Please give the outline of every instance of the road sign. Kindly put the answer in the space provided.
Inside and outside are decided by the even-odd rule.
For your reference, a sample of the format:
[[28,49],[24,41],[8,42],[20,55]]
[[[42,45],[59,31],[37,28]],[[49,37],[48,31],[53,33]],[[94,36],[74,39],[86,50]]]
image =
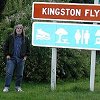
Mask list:
[[52,20],[56,20],[63,21],[61,20],[68,21],[66,20],[71,21],[85,21],[92,22],[90,21],[95,22],[100,22],[100,5],[98,4],[84,4],[68,3],[52,3],[38,2],[34,2],[32,6],[32,17],[33,19]]
[[32,26],[32,45],[36,46],[49,47],[66,48],[83,49],[96,50],[100,50],[100,26],[98,25],[91,25],[87,24],[89,25],[82,24],[60,23],[44,22],[34,22]]

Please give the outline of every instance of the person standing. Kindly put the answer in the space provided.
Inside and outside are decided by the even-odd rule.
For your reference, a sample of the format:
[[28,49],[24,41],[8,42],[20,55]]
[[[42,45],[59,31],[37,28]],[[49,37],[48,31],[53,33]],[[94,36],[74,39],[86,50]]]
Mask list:
[[26,60],[29,55],[30,49],[29,51],[30,45],[28,37],[25,36],[25,33],[24,28],[22,24],[17,24],[19,25],[16,25],[12,34],[10,35],[9,35],[4,44],[4,52],[6,59],[6,70],[5,85],[3,91],[4,92],[8,92],[10,87],[11,82],[14,71],[15,69],[16,74],[15,89],[16,91],[21,92],[22,92],[21,85],[22,80],[23,76],[24,67],[25,63]]

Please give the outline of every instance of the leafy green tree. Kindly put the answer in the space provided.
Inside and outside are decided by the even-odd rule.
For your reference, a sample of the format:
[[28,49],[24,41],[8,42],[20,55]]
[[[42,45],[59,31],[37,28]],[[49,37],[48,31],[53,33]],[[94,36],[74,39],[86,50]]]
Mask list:
[[[2,13],[3,17],[0,23],[0,60],[0,76],[3,77],[5,72],[4,70],[6,65],[5,66],[5,62],[3,54],[3,49],[2,49],[5,38],[10,34],[13,30],[14,25],[18,23],[22,23],[24,25],[26,34],[30,39],[30,43],[31,43],[32,31],[32,25],[33,19],[32,21],[31,16],[32,4],[33,0],[12,0],[7,0],[4,11]],[[61,80],[71,79],[75,79],[86,78],[89,76],[90,56],[90,52],[88,51],[83,50],[65,49],[57,49],[57,79],[63,79]],[[37,82],[44,81],[50,81],[51,71],[51,48],[39,47],[35,47],[31,45],[30,55],[28,59],[27,60],[24,75],[24,79],[28,81],[39,81]],[[70,0],[57,0],[57,2],[70,2]],[[34,0],[35,1],[42,1],[40,0]],[[51,0],[45,0],[48,2]]]
[[1,14],[5,6],[6,2],[6,0],[0,0],[0,14]]

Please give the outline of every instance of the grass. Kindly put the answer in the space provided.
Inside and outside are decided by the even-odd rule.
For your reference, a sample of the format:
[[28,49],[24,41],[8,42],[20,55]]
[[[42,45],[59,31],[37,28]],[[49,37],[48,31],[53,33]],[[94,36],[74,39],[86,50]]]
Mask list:
[[1,80],[0,83],[0,100],[100,100],[99,97],[100,99],[100,69],[100,65],[96,66],[95,88],[94,92],[91,92],[89,88],[89,79],[85,80],[81,80],[72,82],[57,82],[57,85],[56,90],[52,91],[51,90],[50,83],[46,84],[45,82],[44,84],[38,83],[39,84],[33,83],[29,83],[23,82],[22,87],[24,91],[25,92],[20,93],[16,92],[14,88],[14,82],[12,82],[10,90],[8,93],[3,93],[2,91],[4,83],[4,80]]

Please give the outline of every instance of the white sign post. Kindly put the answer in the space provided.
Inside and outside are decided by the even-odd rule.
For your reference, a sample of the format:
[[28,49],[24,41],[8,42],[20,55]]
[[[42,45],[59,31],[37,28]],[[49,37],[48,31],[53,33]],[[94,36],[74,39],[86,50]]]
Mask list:
[[[51,66],[51,90],[55,90],[56,88],[56,71],[57,59],[57,48],[52,48],[52,53]],[[51,1],[53,0],[49,0]],[[54,0],[53,1],[54,3]]]
[[[94,91],[94,86],[95,74],[95,69],[96,57],[96,50],[92,50],[91,53],[91,64],[90,77],[90,91]],[[94,0],[94,4],[98,4],[99,2],[99,0]],[[92,24],[96,24],[98,23],[94,23]]]
[[57,89],[56,88],[56,70],[57,58],[57,49],[56,48],[52,48],[52,53],[51,66],[51,90]]
[[94,86],[95,74],[95,68],[96,56],[96,52],[97,51],[93,50],[91,52],[91,64],[90,77],[90,91],[94,91]]

